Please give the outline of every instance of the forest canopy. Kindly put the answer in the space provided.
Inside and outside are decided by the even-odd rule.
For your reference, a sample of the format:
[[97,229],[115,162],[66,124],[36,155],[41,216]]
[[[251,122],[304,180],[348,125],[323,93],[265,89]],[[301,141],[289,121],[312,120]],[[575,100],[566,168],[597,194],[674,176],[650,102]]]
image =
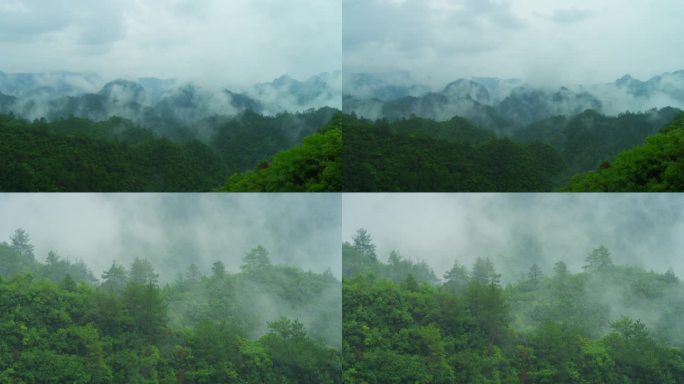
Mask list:
[[[126,119],[114,117],[99,122],[71,116],[51,121],[40,119],[30,122],[11,115],[0,115],[0,162],[6,165],[0,170],[0,191],[155,191],[211,191],[226,183],[230,175],[269,163],[274,156],[290,148],[303,147],[278,155],[279,173],[292,175],[286,183],[274,184],[272,188],[307,190],[339,190],[339,165],[341,139],[327,131],[335,112],[331,107],[299,113],[284,113],[274,116],[264,116],[248,110],[231,117],[216,116],[199,121],[190,127],[184,126],[184,135],[169,137],[158,136],[151,128],[139,126]],[[320,177],[312,173],[317,167],[322,168]],[[306,159],[293,162],[292,156]]]
[[219,259],[214,263],[209,274],[205,274],[193,263],[172,282],[161,285],[157,273],[148,259],[137,257],[128,266],[114,262],[96,279],[82,261],[73,261],[51,250],[42,262],[42,256],[35,255],[30,235],[21,228],[12,234],[10,243],[0,244],[0,383],[64,382],[77,383],[216,383],[220,382],[271,383],[340,383],[340,282],[329,273],[318,274],[290,266],[272,264],[265,248],[257,246],[243,256],[241,272],[230,273]]
[[545,273],[534,263],[518,280],[503,285],[495,264],[488,257],[478,256],[470,268],[455,260],[452,268],[438,279],[426,263],[403,257],[393,250],[386,262],[379,260],[370,234],[361,228],[355,235],[352,243],[343,243],[343,382],[394,383],[676,383],[684,381],[684,339],[680,319],[684,312],[684,286],[671,269],[661,273],[613,263],[610,250],[600,245],[586,253],[582,271],[571,271],[563,261],[558,261],[551,273]]

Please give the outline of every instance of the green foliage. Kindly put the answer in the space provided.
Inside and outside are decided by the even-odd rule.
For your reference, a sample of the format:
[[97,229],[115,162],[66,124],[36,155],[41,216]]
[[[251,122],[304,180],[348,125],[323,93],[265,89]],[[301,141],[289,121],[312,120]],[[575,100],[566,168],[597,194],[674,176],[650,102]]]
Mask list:
[[196,142],[178,143],[145,135],[140,128],[120,131],[120,121],[116,119],[98,123],[80,119],[72,119],[50,123],[38,122],[32,124],[5,116],[0,116],[0,163],[8,165],[0,169],[0,190],[9,191],[197,191],[208,190],[217,185],[227,172],[218,155],[205,145]]
[[[389,279],[397,283],[402,283],[409,286],[425,282],[428,283],[436,283],[438,279],[432,270],[425,262],[421,261],[416,262],[410,259],[404,258],[396,251],[392,251],[387,264],[378,260],[375,254],[375,245],[371,242],[371,237],[365,230],[359,229],[355,238],[355,245],[344,243],[342,248],[343,270],[343,276],[350,277],[361,274],[366,274],[370,273],[383,278]],[[413,280],[413,284],[409,283]]]
[[[538,384],[583,383],[619,384],[626,383],[684,383],[684,338],[669,326],[680,323],[681,312],[671,308],[684,308],[684,287],[672,273],[658,274],[638,268],[611,265],[607,248],[599,247],[588,256],[588,263],[593,266],[573,275],[564,263],[557,262],[552,276],[546,276],[537,264],[519,281],[501,289],[493,263],[486,258],[478,258],[470,271],[458,262],[444,275],[445,282],[419,283],[410,275],[400,283],[390,280],[392,265],[401,257],[394,252],[387,264],[368,258],[346,242],[343,246],[343,379],[345,383],[514,383]],[[662,313],[665,321],[653,321],[655,330],[652,334],[642,321],[624,317],[610,320],[613,315],[604,304],[611,299],[616,310],[652,316],[653,311]]]
[[18,228],[10,238],[11,242],[11,246],[14,251],[18,253],[24,258],[30,261],[34,260],[33,246],[30,242],[30,237],[24,229]]
[[596,170],[588,173],[575,176],[564,189],[575,192],[586,191],[664,192],[669,191],[684,191],[684,113],[680,112],[671,123],[664,127],[661,132],[647,138],[644,144],[621,152],[609,163],[605,163]]
[[586,172],[597,168],[601,163],[613,158],[622,151],[639,145],[649,136],[654,134],[675,116],[678,110],[669,107],[658,110],[653,110],[642,113],[624,113],[617,116],[605,116],[593,110],[587,110],[580,114],[572,117],[560,116],[539,121],[516,133],[513,137],[516,141],[527,142],[540,141],[553,146],[560,154],[572,172]]
[[[375,251],[376,247],[372,242],[372,238],[364,228],[359,228],[353,238],[354,245],[353,246],[356,251],[360,253],[364,256],[376,260],[377,258]],[[395,263],[399,261],[397,256],[395,253],[393,262]]]
[[263,161],[257,165],[256,170],[233,174],[228,182],[220,191],[244,192],[253,191],[271,192],[276,191],[301,192],[332,192],[341,190],[341,183],[340,178],[342,141],[341,116],[337,113],[330,122],[319,131],[304,138],[302,144],[276,154],[271,161]]
[[258,272],[263,270],[271,265],[271,263],[268,257],[268,251],[260,245],[250,251],[243,259],[243,265],[240,267],[243,272],[252,273]]
[[[0,163],[7,165],[0,170],[0,191],[207,191],[217,188],[232,174],[257,166],[253,180],[239,188],[258,183],[273,190],[303,190],[320,191],[339,190],[339,154],[341,146],[341,133],[335,134],[333,129],[319,129],[334,116],[334,109],[322,108],[295,114],[284,113],[273,117],[264,116],[248,111],[234,117],[214,117],[197,123],[195,127],[175,127],[176,133],[167,132],[163,138],[157,137],[151,129],[137,127],[130,121],[116,117],[99,122],[73,117],[47,122],[44,118],[30,123],[10,115],[0,115]],[[268,162],[258,162],[276,155],[266,176],[259,172]]]
[[590,253],[585,260],[588,263],[582,267],[585,270],[593,272],[598,271],[603,271],[608,269],[613,266],[609,250],[605,246],[601,245]]
[[423,120],[415,119],[390,123],[381,119],[374,123],[351,116],[344,115],[344,131],[342,184],[347,191],[522,191],[546,191],[554,189],[566,175],[566,166],[558,154],[551,146],[539,143],[519,144],[507,139],[496,139],[473,128],[471,124],[453,120],[437,127],[432,127]]
[[282,113],[275,116],[263,116],[250,110],[245,111],[231,118],[217,117],[208,119],[198,126],[203,130],[208,130],[210,135],[209,145],[220,153],[230,173],[248,170],[265,159],[271,158],[278,153],[301,143],[305,137],[312,135],[329,122],[335,111],[330,108],[323,108],[316,110],[310,110],[303,113]]
[[[339,344],[341,294],[339,281],[329,274],[317,274],[292,267],[266,265],[258,270],[233,274],[227,273],[222,263],[216,261],[212,277],[204,277],[197,267],[190,267],[187,276],[161,289],[157,284],[158,276],[147,259],[136,258],[128,270],[115,262],[103,275],[103,283],[99,286],[86,268],[88,279],[72,278],[70,263],[51,250],[44,265],[28,257],[13,247],[1,242],[0,250],[0,318],[0,383],[259,383],[318,383],[333,384],[341,382],[341,359]],[[22,230],[22,249],[30,248],[29,235]],[[293,314],[315,317],[316,312],[320,317],[292,321]],[[254,253],[262,256],[268,253],[259,246]],[[66,271],[59,281],[51,281]],[[328,338],[334,333],[336,340]]]

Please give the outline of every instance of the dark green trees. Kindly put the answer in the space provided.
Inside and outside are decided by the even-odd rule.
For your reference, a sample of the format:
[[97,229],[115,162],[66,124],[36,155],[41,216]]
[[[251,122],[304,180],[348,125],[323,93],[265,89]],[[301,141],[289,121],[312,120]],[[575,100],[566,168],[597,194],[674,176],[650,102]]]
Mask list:
[[574,192],[591,191],[660,192],[684,190],[684,113],[680,112],[671,123],[664,127],[661,132],[647,138],[644,144],[624,151],[617,155],[612,161],[605,163],[594,171],[588,173],[575,176],[565,189]]
[[271,161],[263,160],[251,171],[233,174],[228,182],[220,191],[244,192],[253,191],[271,192],[275,191],[304,192],[333,192],[342,190],[341,178],[342,118],[340,114],[333,116],[331,121],[317,132],[303,139],[303,144],[277,153]]

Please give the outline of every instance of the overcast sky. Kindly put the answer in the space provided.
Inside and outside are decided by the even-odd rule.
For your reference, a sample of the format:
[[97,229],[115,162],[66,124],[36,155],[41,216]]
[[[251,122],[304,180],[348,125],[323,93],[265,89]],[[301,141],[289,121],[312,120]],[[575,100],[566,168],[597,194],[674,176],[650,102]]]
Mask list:
[[684,13],[684,2],[677,0],[661,0],[656,2],[645,0],[568,0],[564,1],[526,0],[343,0],[343,64],[345,72],[413,71],[417,78],[436,86],[442,86],[452,80],[474,76],[487,76],[517,78],[541,82],[552,82],[573,85],[579,83],[611,82],[627,73],[644,80],[654,75],[684,68],[684,53],[678,48],[684,46],[684,24],[680,21]]
[[329,268],[337,277],[341,275],[340,194],[254,194],[0,194],[0,241],[8,241],[15,229],[24,228],[29,234],[35,247],[36,259],[43,262],[49,250],[56,250],[63,258],[83,259],[98,277],[115,260],[128,266],[135,257],[149,258],[164,281],[174,280],[178,272],[185,272],[192,262],[197,264],[204,273],[210,273],[211,264],[220,259],[230,272],[238,272],[244,255],[261,243],[270,253],[272,263],[292,265],[321,273]]
[[301,80],[317,74],[341,69],[341,0],[109,0],[1,0],[0,5],[0,72],[86,71],[97,72],[106,78],[150,76],[204,82],[245,85],[269,81],[285,73]]
[[490,257],[506,281],[515,280],[535,262],[547,273],[551,273],[554,263],[564,261],[573,272],[580,272],[586,256],[601,244],[610,249],[614,263],[642,266],[663,273],[671,266],[680,278],[684,277],[684,195],[680,194],[344,194],[343,199],[343,239],[349,242],[357,229],[366,228],[376,242],[379,259],[386,260],[391,250],[397,250],[405,257],[426,261],[440,277],[451,267],[456,260],[470,268],[476,257]]

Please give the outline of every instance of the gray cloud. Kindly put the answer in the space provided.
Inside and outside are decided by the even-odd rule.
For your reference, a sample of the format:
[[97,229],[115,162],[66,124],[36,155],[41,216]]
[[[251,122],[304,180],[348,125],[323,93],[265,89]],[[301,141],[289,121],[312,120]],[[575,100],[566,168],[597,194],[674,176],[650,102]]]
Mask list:
[[84,260],[97,276],[115,260],[128,265],[135,257],[148,257],[165,281],[173,280],[178,272],[185,272],[191,263],[197,264],[204,273],[209,273],[213,262],[220,259],[232,273],[238,271],[244,255],[259,244],[268,249],[273,263],[292,265],[319,272],[329,269],[337,276],[341,275],[340,248],[340,195],[336,194],[5,194],[0,196],[0,209],[3,213],[0,223],[0,238],[6,242],[15,229],[21,227],[28,231],[36,248],[36,259],[44,260],[49,250],[54,249],[64,257]]
[[560,9],[555,11],[551,17],[551,21],[552,20],[559,23],[573,23],[581,21],[591,16],[591,12],[575,8],[568,8],[566,9]]
[[672,0],[663,1],[656,6],[647,0],[607,1],[572,0],[561,4],[540,0],[500,1],[450,0],[343,0],[343,63],[345,72],[380,72],[408,70],[420,76],[431,76],[432,87],[441,87],[452,80],[477,76],[491,76],[566,85],[612,81],[627,73],[643,78],[678,69],[682,66],[682,56],[670,48],[684,44],[682,28],[677,15],[684,13],[684,3]]
[[343,196],[343,239],[349,241],[357,228],[365,227],[375,239],[380,259],[386,259],[392,249],[398,250],[405,256],[427,261],[440,276],[453,265],[454,260],[471,267],[476,257],[491,257],[506,281],[515,280],[535,262],[547,273],[551,273],[554,262],[563,261],[575,272],[580,271],[587,253],[602,244],[610,249],[615,263],[641,266],[663,273],[671,266],[679,277],[684,276],[684,197],[676,194],[416,194],[356,194]]
[[230,86],[244,86],[271,80],[285,73],[303,80],[319,73],[341,70],[341,0],[275,2],[271,0],[208,0],[200,2],[184,0],[123,0],[99,1],[77,0],[9,0],[0,5],[0,70],[10,72],[93,71],[109,79],[151,76]]

